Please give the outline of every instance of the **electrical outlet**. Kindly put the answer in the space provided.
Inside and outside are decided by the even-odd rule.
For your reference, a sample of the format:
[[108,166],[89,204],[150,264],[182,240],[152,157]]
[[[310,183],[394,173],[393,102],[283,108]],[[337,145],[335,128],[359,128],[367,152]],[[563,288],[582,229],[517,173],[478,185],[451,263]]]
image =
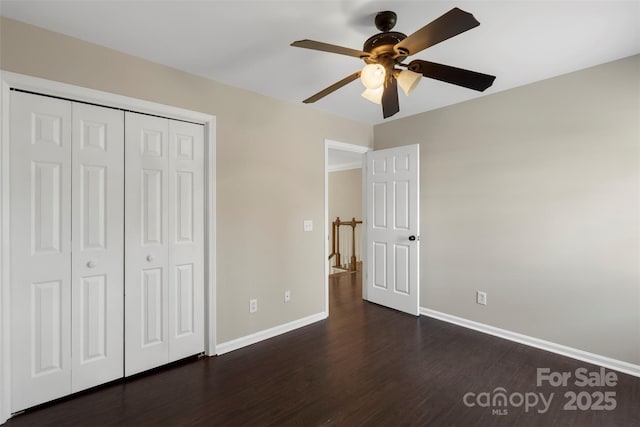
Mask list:
[[284,294],[284,302],[290,302],[291,298],[291,292],[290,290],[286,290]]
[[482,305],[486,305],[487,303],[487,296],[486,292],[478,291],[477,292],[477,303]]
[[251,299],[249,302],[249,309],[250,313],[254,313],[258,311],[258,303],[257,299]]

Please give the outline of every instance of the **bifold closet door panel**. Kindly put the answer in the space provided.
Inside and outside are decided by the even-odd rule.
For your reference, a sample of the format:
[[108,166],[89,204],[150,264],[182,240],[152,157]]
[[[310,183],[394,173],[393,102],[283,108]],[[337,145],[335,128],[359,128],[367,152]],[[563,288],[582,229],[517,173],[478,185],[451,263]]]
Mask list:
[[78,103],[72,104],[72,219],[72,392],[78,391],[120,378],[124,375],[123,347],[124,283],[123,237],[124,233],[124,111]]
[[71,220],[71,102],[12,91],[11,95],[10,156],[10,235],[11,243],[10,264],[11,298],[11,411],[15,412],[69,394],[71,390]]
[[12,91],[10,103],[10,203],[11,381],[11,412],[15,412],[128,375],[137,373],[204,351],[204,126],[43,96]]
[[174,361],[204,351],[204,175],[203,171],[204,163],[204,126],[169,120],[169,206],[169,360]]
[[125,375],[131,375],[169,362],[168,304],[168,258],[169,254],[168,235],[168,214],[169,210],[168,185],[168,119],[127,112],[125,116],[125,271]]

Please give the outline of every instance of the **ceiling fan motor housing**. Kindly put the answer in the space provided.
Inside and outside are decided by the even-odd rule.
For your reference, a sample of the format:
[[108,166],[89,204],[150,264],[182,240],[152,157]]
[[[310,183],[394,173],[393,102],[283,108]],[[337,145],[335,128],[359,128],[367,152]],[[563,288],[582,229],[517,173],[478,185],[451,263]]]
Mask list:
[[379,63],[378,59],[387,56],[396,56],[393,46],[408,37],[404,34],[399,32],[382,32],[371,37],[363,44],[363,51],[371,54],[370,58],[364,58],[365,62],[370,63]]

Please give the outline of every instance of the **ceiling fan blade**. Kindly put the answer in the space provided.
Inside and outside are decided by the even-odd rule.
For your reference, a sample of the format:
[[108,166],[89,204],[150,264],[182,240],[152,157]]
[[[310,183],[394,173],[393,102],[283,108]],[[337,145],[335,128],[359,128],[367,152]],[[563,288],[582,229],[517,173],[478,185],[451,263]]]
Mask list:
[[304,100],[303,99],[303,103],[311,103],[315,102],[351,82],[359,78],[361,73],[359,70],[332,85],[324,89],[312,96]]
[[396,52],[405,56],[413,55],[427,48],[480,25],[473,15],[458,8],[454,8],[412,34],[394,46]]
[[312,40],[305,39],[291,43],[291,46],[322,51],[331,53],[335,53],[354,57],[361,58],[369,57],[371,55],[363,51],[330,44],[316,41]]
[[431,78],[471,89],[479,91],[483,91],[492,85],[496,77],[491,75],[481,73],[427,61],[419,60],[415,60],[408,64],[408,69],[421,74],[425,77]]
[[396,78],[391,74],[386,81],[384,91],[382,96],[382,100],[383,118],[387,118],[399,112],[399,102],[398,97],[397,82]]

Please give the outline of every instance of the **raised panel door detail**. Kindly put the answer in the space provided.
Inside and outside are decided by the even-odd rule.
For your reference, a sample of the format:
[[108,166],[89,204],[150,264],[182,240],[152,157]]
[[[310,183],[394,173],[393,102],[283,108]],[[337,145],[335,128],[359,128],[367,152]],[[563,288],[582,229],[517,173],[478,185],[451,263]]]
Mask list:
[[80,336],[82,340],[81,347],[82,350],[80,364],[87,363],[105,358],[107,349],[106,337],[107,325],[106,288],[107,281],[105,274],[81,278],[80,290],[82,294],[80,300],[82,305],[81,309],[82,315],[81,331]]
[[163,305],[163,278],[162,269],[158,268],[148,269],[142,271],[142,284],[141,297],[142,304],[140,312],[142,319],[143,330],[142,339],[143,339],[142,346],[144,347],[158,344],[163,342],[163,318],[164,314]]
[[193,241],[193,210],[194,205],[193,182],[193,173],[189,172],[176,172],[175,194],[175,211],[176,213],[175,218],[176,222],[175,227],[176,234],[175,238],[176,242],[189,242]]
[[176,293],[174,302],[175,306],[176,320],[176,336],[180,337],[194,332],[194,277],[193,264],[177,265],[176,268],[175,280],[176,286]]
[[91,148],[106,151],[107,149],[106,145],[107,137],[107,127],[106,123],[93,122],[86,120],[82,120],[80,124],[81,134],[81,140],[80,147],[83,149]]
[[372,171],[373,175],[383,174],[387,173],[387,164],[386,159],[382,158],[380,159],[373,159],[372,164]]
[[82,249],[103,249],[106,245],[106,200],[107,196],[106,187],[106,167],[100,166],[82,166],[80,179],[81,193],[81,213]]
[[374,182],[372,195],[373,199],[372,201],[373,205],[373,214],[372,223],[374,228],[382,229],[387,228],[387,212],[386,208],[387,194],[387,187],[386,183],[382,183]]
[[394,209],[394,228],[397,230],[409,230],[409,212],[410,208],[409,203],[409,181],[394,181],[394,204],[393,202]]
[[406,245],[395,244],[394,247],[394,255],[395,259],[394,266],[394,288],[395,292],[407,295],[410,293],[409,276],[409,252],[410,248]]
[[62,117],[52,115],[37,113],[32,113],[32,145],[43,144],[61,146],[62,144]]
[[142,129],[142,139],[141,137],[142,144],[141,151],[143,156],[154,157],[163,157],[163,137],[162,133],[156,130],[146,129]]
[[386,268],[387,250],[387,244],[383,242],[374,242],[373,249],[373,270],[374,274],[373,281],[373,286],[378,288],[387,289],[387,272]]
[[162,244],[163,210],[162,203],[163,199],[162,170],[142,170],[142,217],[142,245]]
[[61,185],[61,173],[62,165],[58,163],[32,162],[31,195],[32,206],[31,211],[31,217],[32,254],[44,252],[60,252],[61,248]]
[[42,376],[62,369],[61,360],[62,335],[61,326],[61,281],[50,281],[49,282],[35,283],[32,286],[31,322],[32,326],[31,338],[32,344],[32,376]]
[[176,135],[176,158],[182,160],[193,160],[194,144],[194,138],[189,135]]
[[408,172],[410,169],[410,156],[408,155],[399,155],[394,157],[394,169],[396,173],[401,172]]

